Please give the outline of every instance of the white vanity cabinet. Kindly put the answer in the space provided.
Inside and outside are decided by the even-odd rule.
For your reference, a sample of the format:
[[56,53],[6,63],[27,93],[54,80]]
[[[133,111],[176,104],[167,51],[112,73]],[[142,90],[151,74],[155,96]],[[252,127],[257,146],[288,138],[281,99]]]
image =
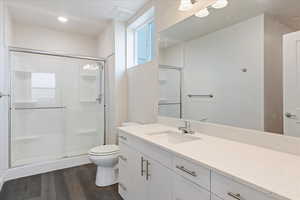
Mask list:
[[123,142],[120,142],[121,154],[119,158],[119,168],[120,172],[119,187],[119,192],[123,199],[126,200],[172,200],[172,182],[173,176],[172,171],[150,158]]
[[122,196],[124,200],[128,199],[132,200],[137,199],[143,199],[146,191],[146,189],[144,186],[144,177],[141,176],[141,161],[142,156],[139,152],[135,151],[124,143],[120,143],[121,155],[120,153],[119,160],[119,192],[121,196]]
[[238,182],[233,179],[215,172],[215,170],[206,167],[194,162],[187,157],[182,157],[177,154],[159,147],[155,143],[149,142],[121,131],[119,133],[121,153],[119,159],[119,168],[120,172],[119,187],[119,192],[124,200],[279,200],[271,197],[271,193],[263,192],[247,185]]

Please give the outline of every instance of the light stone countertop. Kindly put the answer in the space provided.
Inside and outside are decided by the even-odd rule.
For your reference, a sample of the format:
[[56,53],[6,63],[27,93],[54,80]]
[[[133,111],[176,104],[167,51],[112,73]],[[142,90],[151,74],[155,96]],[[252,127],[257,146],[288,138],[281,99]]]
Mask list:
[[118,129],[130,135],[154,144],[165,150],[176,154],[201,165],[209,168],[214,171],[222,174],[232,179],[258,190],[268,193],[273,197],[280,199],[300,200],[300,157],[295,155],[284,153],[256,146],[219,138],[197,133],[193,136],[199,137],[202,139],[179,144],[171,144],[165,140],[161,140],[146,134],[158,132],[173,131],[178,131],[176,127],[171,127],[159,124],[150,124],[148,125],[144,125],[129,127],[122,127]]

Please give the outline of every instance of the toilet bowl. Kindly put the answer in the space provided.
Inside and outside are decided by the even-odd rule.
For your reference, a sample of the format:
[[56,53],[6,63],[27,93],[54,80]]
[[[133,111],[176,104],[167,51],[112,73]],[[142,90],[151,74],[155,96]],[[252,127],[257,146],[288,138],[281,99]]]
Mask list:
[[[89,159],[97,166],[96,185],[100,187],[103,187],[112,185],[118,183],[118,159],[120,151],[119,146],[115,145],[103,145],[94,148],[89,151]],[[122,127],[129,126],[136,126],[141,124],[131,122],[127,122],[122,124]]]
[[100,187],[103,187],[112,185],[117,183],[118,181],[118,166],[117,168],[118,161],[119,151],[120,153],[119,147],[116,145],[103,145],[94,148],[89,151],[89,159],[97,166],[96,185]]

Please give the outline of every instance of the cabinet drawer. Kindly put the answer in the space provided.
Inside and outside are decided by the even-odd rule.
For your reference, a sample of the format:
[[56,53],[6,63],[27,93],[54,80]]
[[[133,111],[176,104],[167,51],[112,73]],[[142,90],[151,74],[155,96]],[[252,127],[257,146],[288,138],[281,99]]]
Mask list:
[[222,175],[212,172],[211,187],[211,192],[224,199],[225,200],[276,200],[272,198],[266,193],[261,192],[242,184],[236,182]]
[[177,174],[181,175],[186,178],[199,185],[203,187],[208,190],[210,190],[210,170],[208,169],[192,163],[183,159],[179,158],[175,158],[174,161],[173,166]]
[[178,175],[175,175],[174,182],[174,195],[173,200],[210,200],[210,192],[196,185],[182,177]]
[[119,160],[119,164],[123,164],[124,166],[128,166],[129,161],[130,163],[130,159],[131,151],[132,151],[125,143],[121,142],[119,143],[120,151]]
[[121,131],[118,131],[118,136],[119,142],[122,142],[126,144],[130,144],[130,140],[128,136],[128,135]]

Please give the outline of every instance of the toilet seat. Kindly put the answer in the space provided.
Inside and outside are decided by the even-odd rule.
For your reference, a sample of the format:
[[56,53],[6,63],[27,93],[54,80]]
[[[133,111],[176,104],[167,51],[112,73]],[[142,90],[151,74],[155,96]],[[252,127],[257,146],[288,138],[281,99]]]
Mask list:
[[115,145],[100,145],[102,146],[98,146],[90,150],[89,153],[90,155],[99,156],[105,156],[109,155],[118,154],[120,151],[119,146]]

